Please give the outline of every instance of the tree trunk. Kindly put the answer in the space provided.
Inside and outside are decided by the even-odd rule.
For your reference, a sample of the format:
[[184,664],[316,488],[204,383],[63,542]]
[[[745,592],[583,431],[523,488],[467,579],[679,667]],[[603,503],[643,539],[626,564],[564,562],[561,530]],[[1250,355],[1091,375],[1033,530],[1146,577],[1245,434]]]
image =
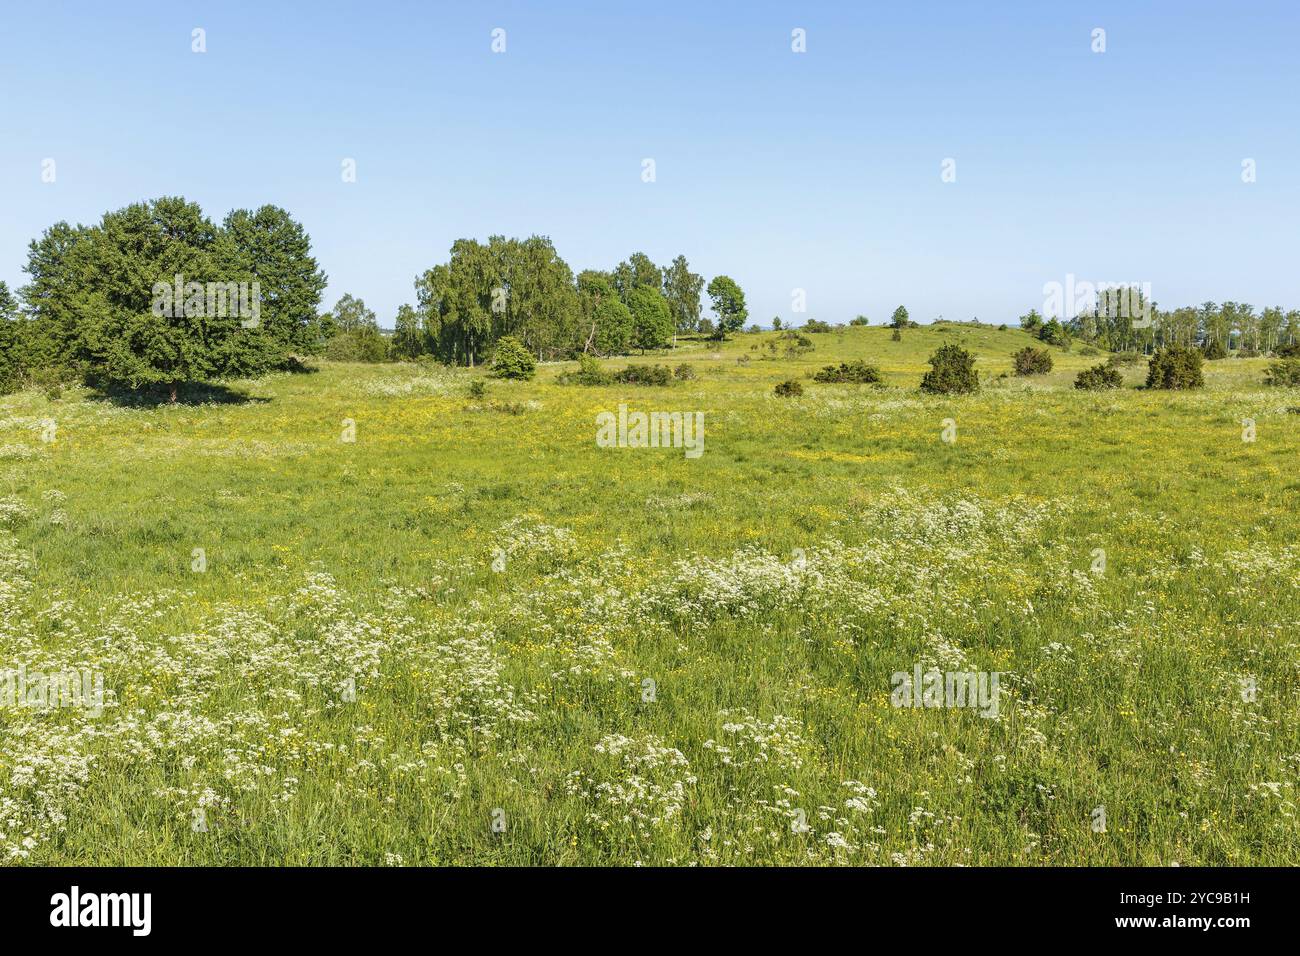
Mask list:
[[169,384],[169,403],[174,405],[177,401],[177,394],[178,388],[177,383],[173,382]]

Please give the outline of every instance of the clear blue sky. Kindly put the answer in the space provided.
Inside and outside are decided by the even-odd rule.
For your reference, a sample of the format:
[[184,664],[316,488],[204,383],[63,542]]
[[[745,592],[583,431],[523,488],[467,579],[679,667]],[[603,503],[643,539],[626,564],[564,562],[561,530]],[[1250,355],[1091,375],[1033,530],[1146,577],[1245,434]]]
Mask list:
[[[363,297],[388,327],[420,271],[443,259],[454,238],[546,233],[574,269],[610,267],[640,249],[662,264],[682,252],[705,278],[727,272],[747,290],[752,320],[791,316],[791,289],[807,290],[807,317],[843,322],[862,311],[879,324],[901,301],[914,317],[1006,321],[1041,303],[1045,281],[1148,281],[1161,307],[1228,298],[1300,308],[1300,4],[1289,2],[770,3],[766,2],[319,2],[95,3],[6,3],[0,27],[0,278],[19,286],[28,242],[54,221],[93,222],[107,209],[165,194],[184,194],[217,220],[232,208],[278,203],[306,226],[328,279],[327,306],[345,291]],[[342,158],[357,159],[357,183],[341,182]],[[208,52],[191,53],[192,28],[205,28]],[[807,30],[807,53],[791,52],[793,28]],[[1257,183],[1242,184],[1242,159],[1257,161]],[[57,182],[41,183],[41,161],[56,159]],[[492,54],[490,32],[506,29],[506,53]],[[657,182],[641,182],[642,158],[656,160]],[[1107,30],[1105,54],[1091,52],[1093,28]],[[956,159],[957,182],[941,182],[941,162]]]

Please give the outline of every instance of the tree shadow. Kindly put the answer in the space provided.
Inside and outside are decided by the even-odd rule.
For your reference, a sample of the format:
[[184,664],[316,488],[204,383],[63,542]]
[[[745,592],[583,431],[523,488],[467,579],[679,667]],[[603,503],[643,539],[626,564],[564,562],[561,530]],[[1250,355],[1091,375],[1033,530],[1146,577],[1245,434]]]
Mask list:
[[278,371],[294,374],[317,374],[320,370],[318,366],[308,365],[295,356],[290,356]]
[[[185,406],[262,404],[270,402],[270,398],[253,396],[244,391],[217,383],[194,382],[179,384],[175,404]],[[92,386],[91,400],[104,401],[120,407],[143,408],[154,408],[171,404],[168,388],[164,386],[147,386],[135,389],[119,385],[104,384]]]

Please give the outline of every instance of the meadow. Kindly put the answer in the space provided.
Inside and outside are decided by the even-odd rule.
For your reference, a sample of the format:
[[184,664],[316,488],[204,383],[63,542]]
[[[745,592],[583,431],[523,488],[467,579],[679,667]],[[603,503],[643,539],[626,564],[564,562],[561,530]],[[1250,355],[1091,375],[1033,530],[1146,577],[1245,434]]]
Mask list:
[[[684,339],[671,354],[611,361],[689,363],[696,377],[664,387],[563,385],[555,380],[576,363],[544,363],[531,383],[487,379],[483,369],[332,363],[186,393],[172,406],[77,390],[0,397],[0,663],[36,672],[85,667],[103,675],[105,710],[0,708],[0,858],[16,864],[709,865],[1292,865],[1300,863],[1296,802],[1300,773],[1300,549],[1296,542],[1300,393],[1262,385],[1266,359],[1209,361],[1200,392],[1143,391],[1144,364],[1126,367],[1123,390],[1077,392],[1073,374],[1106,358],[1056,349],[1050,375],[1011,377],[1012,352],[1035,341],[1020,330],[954,325],[908,329],[897,343],[880,326],[819,333],[803,356],[767,348],[775,333],[738,334],[723,344]],[[1001,674],[1000,713],[893,707],[890,675],[923,666]],[[595,417],[623,403],[635,410],[703,411],[705,451],[597,447]],[[927,396],[917,389],[927,355],[946,341],[971,349],[985,381],[972,397]],[[814,384],[814,369],[859,357],[881,366],[884,386]],[[786,378],[804,384],[801,398],[773,395]]]

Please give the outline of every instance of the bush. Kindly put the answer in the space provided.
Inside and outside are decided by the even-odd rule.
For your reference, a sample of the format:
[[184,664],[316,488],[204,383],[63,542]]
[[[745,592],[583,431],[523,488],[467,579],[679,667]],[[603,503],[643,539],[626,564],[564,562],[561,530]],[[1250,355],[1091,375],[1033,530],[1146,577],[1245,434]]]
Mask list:
[[1070,337],[1068,331],[1059,320],[1053,318],[1038,328],[1037,335],[1040,340],[1052,345],[1068,350],[1070,346]]
[[377,328],[370,326],[363,326],[359,328],[337,333],[328,340],[323,353],[325,358],[336,361],[377,363],[386,361],[389,357],[388,342]]
[[1208,340],[1202,344],[1201,349],[1204,358],[1208,360],[1217,360],[1227,358],[1227,352],[1222,342],[1215,340]]
[[807,336],[791,330],[787,330],[778,337],[778,341],[785,342],[785,354],[789,357],[796,357],[814,349],[814,344]]
[[493,377],[520,380],[530,380],[536,372],[536,361],[526,347],[514,336],[505,336],[498,340],[492,360],[490,373]]
[[849,363],[842,363],[838,366],[830,365],[824,367],[814,375],[814,380],[821,383],[837,383],[878,384],[883,380],[878,368],[868,364],[863,360],[856,360]]
[[803,327],[804,331],[811,333],[827,333],[833,329],[828,323],[810,318]]
[[901,332],[899,327],[894,327],[891,337],[891,341],[901,341],[902,339]]
[[920,385],[923,391],[934,394],[957,394],[972,393],[978,390],[978,375],[974,368],[974,355],[954,344],[947,344],[938,349],[928,360],[932,370],[926,372]]
[[1053,364],[1051,353],[1047,350],[1028,346],[1013,354],[1015,374],[1022,376],[1046,374],[1052,370]]
[[870,320],[865,315],[858,315],[849,322],[849,326],[867,326],[870,324]]
[[468,390],[470,397],[476,399],[480,399],[484,397],[486,393],[486,384],[483,379],[476,378],[471,381],[469,385]]
[[1107,362],[1113,367],[1118,367],[1136,364],[1142,360],[1144,356],[1140,353],[1131,351],[1129,352],[1120,352],[1111,355]]
[[1290,343],[1280,347],[1275,350],[1275,355],[1280,358],[1300,358],[1300,343]]
[[1081,372],[1077,375],[1074,385],[1076,389],[1096,390],[1122,387],[1122,375],[1113,364],[1103,363]]
[[792,380],[787,380],[778,384],[774,390],[775,395],[779,397],[797,397],[803,395],[803,387],[799,382]]
[[[681,363],[674,371],[674,377],[680,381],[688,381],[696,378],[696,373],[694,367],[685,363]],[[758,346],[751,346],[752,350]]]
[[614,383],[614,377],[603,369],[599,362],[591,355],[585,353],[578,356],[578,369],[562,374],[557,381],[561,384],[574,384],[588,386],[599,386],[608,385]]
[[1300,358],[1288,357],[1270,365],[1265,377],[1265,384],[1273,386],[1291,387],[1300,386]]
[[1171,346],[1157,351],[1152,357],[1149,363],[1146,384],[1147,388],[1166,389],[1189,389],[1202,387],[1204,383],[1202,371],[1202,354],[1200,350],[1176,346]]
[[1096,348],[1090,345],[1080,348],[1080,355],[1087,356],[1095,356],[1100,354],[1100,351]]
[[650,386],[667,386],[672,380],[672,374],[666,366],[656,365],[630,365],[614,374],[613,378],[617,383]]

